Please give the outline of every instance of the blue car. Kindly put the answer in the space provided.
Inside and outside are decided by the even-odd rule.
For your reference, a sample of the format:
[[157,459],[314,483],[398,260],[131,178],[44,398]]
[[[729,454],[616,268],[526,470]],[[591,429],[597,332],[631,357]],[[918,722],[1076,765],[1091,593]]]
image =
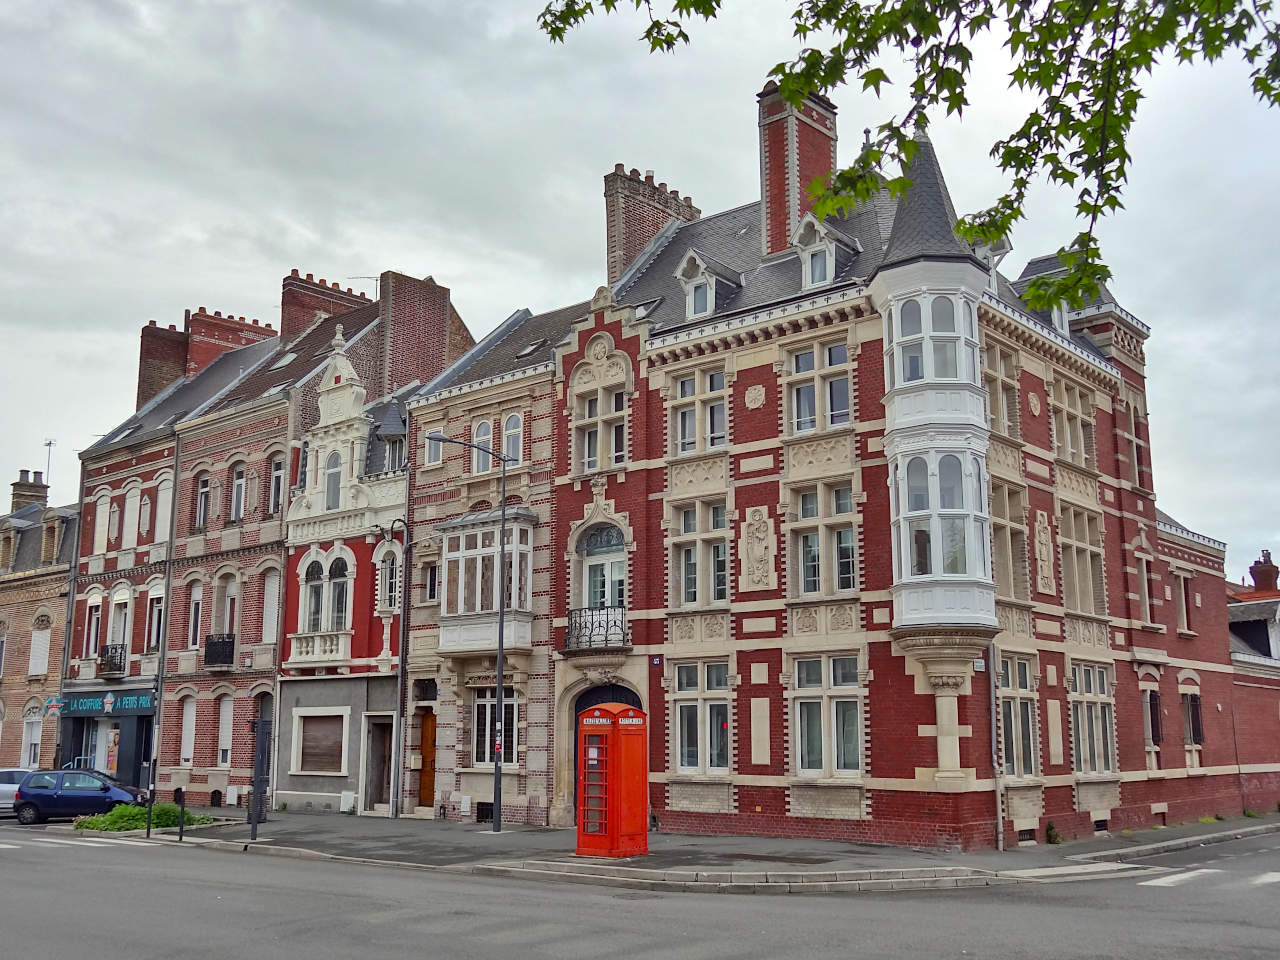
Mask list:
[[19,823],[28,825],[43,821],[51,817],[74,817],[104,813],[119,804],[146,803],[146,791],[125,785],[109,775],[93,770],[72,770],[56,771],[42,770],[28,773],[22,780],[14,797],[14,811]]

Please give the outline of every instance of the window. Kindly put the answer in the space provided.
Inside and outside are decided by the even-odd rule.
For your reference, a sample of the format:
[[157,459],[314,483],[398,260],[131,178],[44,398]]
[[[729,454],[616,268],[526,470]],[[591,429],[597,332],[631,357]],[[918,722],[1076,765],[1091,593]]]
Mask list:
[[125,599],[114,601],[111,608],[110,623],[110,644],[122,646],[128,644],[130,636],[130,629],[129,616],[130,608],[129,599],[125,595]]
[[809,279],[810,285],[817,285],[828,281],[827,250],[817,250],[809,253]]
[[275,516],[282,512],[284,504],[285,477],[284,470],[284,459],[279,457],[272,460],[270,469],[269,492],[268,498],[270,515]]
[[574,437],[578,453],[578,463],[582,472],[594,472],[602,467],[620,466],[626,462],[626,424],[628,400],[625,389],[619,385],[592,389],[579,395],[576,400]]
[[1004,774],[1010,777],[1032,777],[1038,772],[1038,744],[1036,721],[1035,664],[1030,658],[1003,655],[1000,660],[999,684],[1001,739]]
[[429,435],[426,442],[425,461],[427,465],[437,465],[441,463],[443,458],[443,445],[441,440],[434,438],[434,433]]
[[1147,689],[1141,692],[1145,742],[1147,759],[1147,769],[1154,770],[1160,767],[1159,759],[1160,747],[1163,741],[1161,699],[1159,690]]
[[1140,614],[1144,623],[1151,624],[1156,624],[1155,608],[1156,604],[1156,592],[1159,588],[1158,582],[1154,576],[1152,564],[1147,558],[1139,557],[1137,561],[1137,571]]
[[239,581],[234,573],[227,573],[216,580],[214,584],[214,605],[212,610],[214,625],[213,633],[232,634],[237,633],[238,617]]
[[938,459],[939,487],[939,501],[941,529],[942,574],[963,575],[967,573],[967,553],[966,538],[967,516],[964,512],[963,489],[963,471],[959,457],[948,453]]
[[924,379],[924,348],[920,306],[916,300],[906,300],[900,309],[901,331],[898,348],[902,358],[901,375],[904,384]]
[[1102,515],[1063,503],[1062,512],[1058,518],[1064,605],[1068,611],[1099,615],[1106,614],[1105,591],[1102,562]]
[[586,643],[626,638],[626,583],[627,565],[625,541],[622,530],[611,524],[596,524],[578,540],[577,551],[581,557],[579,569],[580,573],[581,606],[577,614]]
[[692,315],[697,316],[707,313],[709,309],[709,284],[705,282],[700,282],[692,286],[691,291]]
[[122,548],[131,549],[137,546],[140,521],[141,507],[141,490],[135,487],[127,491],[125,499],[125,507],[123,517]]
[[797,520],[791,524],[792,548],[794,552],[793,572],[793,595],[825,595],[856,589],[856,560],[853,489],[851,483],[837,481],[792,491]]
[[435,562],[422,565],[422,586],[425,602],[430,603],[437,602],[439,595],[439,575],[438,566]]
[[727,406],[728,396],[726,375],[722,369],[699,371],[682,377],[676,381],[676,401],[671,409],[672,427],[675,439],[674,448],[676,454],[690,453],[724,447],[727,443]]
[[330,593],[328,630],[335,632],[346,630],[348,626],[347,618],[348,600],[348,567],[345,559],[338,557],[331,562],[329,569],[329,587]]
[[325,510],[338,510],[341,502],[342,462],[341,456],[337,451],[333,451],[327,456],[325,471]]
[[[932,574],[932,520],[927,516],[907,519],[910,563],[910,575],[915,576],[926,576]],[[930,503],[928,469],[927,462],[921,457],[915,457],[908,462],[906,471],[907,485],[907,508],[910,513],[928,511]]]
[[32,707],[26,711],[23,717],[22,740],[20,759],[23,765],[34,770],[40,766],[41,743],[43,732],[43,720],[39,707]]
[[983,378],[987,391],[988,419],[991,432],[1017,440],[1020,436],[1018,355],[1015,351],[989,341],[983,353]]
[[492,459],[490,451],[492,450],[492,426],[487,420],[476,425],[473,431],[473,442],[478,446],[472,449],[472,473],[478,474],[488,472],[492,466]]
[[865,689],[859,670],[859,657],[852,653],[795,658],[792,662],[794,690],[788,693],[792,700],[793,716],[793,761],[795,770],[802,776],[825,778],[860,775],[862,767],[862,704],[865,698]]
[[518,414],[510,414],[505,419],[503,431],[503,455],[507,458],[508,466],[520,464],[522,460],[523,437],[522,426],[522,417]]
[[1182,693],[1181,698],[1184,736],[1187,758],[1187,767],[1190,769],[1199,767],[1199,753],[1204,741],[1200,693]]
[[200,635],[201,625],[203,588],[201,583],[197,582],[191,585],[189,593],[188,646],[192,650],[198,648],[200,644]]
[[276,569],[268,569],[263,573],[262,628],[261,638],[263,643],[274,643],[278,640],[279,628],[280,598],[281,572]]
[[102,609],[100,600],[96,598],[90,598],[86,616],[84,654],[85,658],[97,658],[100,641]]
[[688,773],[728,773],[730,765],[730,719],[728,662],[694,662],[676,664],[676,688],[672,696],[677,741],[676,748],[676,765],[680,771]]
[[305,632],[315,633],[321,631],[324,587],[323,582],[324,572],[320,561],[313,561],[308,565],[305,575],[306,619]]
[[1184,633],[1192,632],[1190,617],[1190,611],[1193,605],[1193,575],[1189,573],[1180,571],[1172,571],[1177,582],[1174,590],[1177,607],[1178,630]]
[[997,598],[1029,600],[1026,517],[1026,493],[1024,489],[993,480],[991,486],[991,506],[993,574]]
[[1072,464],[1089,469],[1094,469],[1094,408],[1091,393],[1065,380],[1058,379],[1054,382],[1052,399],[1054,410],[1054,439],[1058,457]]
[[160,650],[164,628],[164,596],[148,596],[146,636],[146,650],[151,651]]
[[392,552],[388,551],[382,558],[379,569],[380,585],[380,606],[385,609],[394,609],[398,606],[399,586],[399,579],[397,569],[397,556]]
[[120,509],[118,504],[112,503],[108,512],[108,534],[109,542],[114,542],[118,543],[120,534]]
[[237,465],[232,472],[232,490],[230,520],[235,523],[243,520],[245,510],[246,476],[245,468]]
[[181,731],[179,765],[189,767],[193,765],[196,715],[196,699],[192,696],[184,696],[181,701]]
[[234,702],[232,696],[225,695],[218,698],[219,716],[218,739],[218,766],[227,767],[231,766],[234,720]]
[[389,437],[385,441],[384,471],[397,471],[405,467],[405,440],[400,437]]
[[676,521],[672,542],[673,581],[675,585],[674,606],[695,606],[711,603],[725,602],[729,599],[728,582],[728,547],[725,531],[727,523],[724,501],[696,501],[685,505],[678,505],[673,508]]
[[786,368],[789,372],[785,379],[784,393],[790,405],[789,420],[792,433],[802,433],[822,426],[828,428],[848,425],[851,419],[848,346],[843,340],[830,343],[808,346],[793,352]]
[[[499,561],[498,528],[486,528],[448,534],[445,539],[445,593],[441,616],[497,612],[498,608],[499,579],[496,573]],[[532,529],[529,525],[508,523],[507,529],[505,589],[507,609],[530,611]]]
[[207,475],[200,475],[196,481],[196,500],[194,525],[197,530],[203,530],[207,527],[210,513],[210,500],[211,496],[210,479]]
[[296,736],[300,741],[298,757],[298,773],[345,773],[345,748],[344,747],[346,719],[344,715],[333,715],[306,715],[297,717],[297,724],[300,729]]
[[1074,768],[1077,773],[1093,774],[1114,772],[1115,768],[1113,729],[1113,705],[1109,668],[1099,664],[1073,663],[1071,667],[1070,700],[1073,741]]
[[952,296],[935,296],[927,301],[929,315],[927,331],[924,322],[922,301],[912,299],[903,302],[899,310],[899,327],[895,354],[892,310],[887,316],[888,330],[886,349],[886,383],[889,389],[894,389],[895,373],[900,374],[903,385],[928,378],[939,380],[961,380],[977,384],[979,380],[976,331],[971,304],[960,300],[964,320],[963,328],[957,324],[956,301]]
[[476,689],[475,693],[473,735],[473,755],[475,765],[492,764],[496,761],[499,736],[501,736],[501,758],[504,763],[514,763],[517,759],[518,708],[514,688],[503,687],[503,708],[500,728],[498,723],[497,704],[497,687]]

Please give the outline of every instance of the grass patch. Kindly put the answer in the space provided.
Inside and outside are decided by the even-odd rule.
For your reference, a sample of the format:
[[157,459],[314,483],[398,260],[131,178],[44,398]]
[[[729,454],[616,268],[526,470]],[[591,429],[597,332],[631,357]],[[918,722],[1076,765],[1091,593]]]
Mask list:
[[1199,822],[1203,824],[1211,824],[1216,822],[1218,818],[1211,816],[1207,816],[1199,818]]
[[[95,830],[115,832],[145,829],[147,824],[147,807],[132,805],[118,805],[105,814],[81,817],[76,820],[74,825],[77,830]],[[152,812],[152,828],[175,827],[179,825],[180,809],[175,803],[156,803]],[[185,818],[186,826],[212,823],[212,818],[205,816],[197,816],[188,811]]]
[[1261,815],[1256,811],[1246,809],[1244,812],[1244,816],[1248,818],[1257,818]]

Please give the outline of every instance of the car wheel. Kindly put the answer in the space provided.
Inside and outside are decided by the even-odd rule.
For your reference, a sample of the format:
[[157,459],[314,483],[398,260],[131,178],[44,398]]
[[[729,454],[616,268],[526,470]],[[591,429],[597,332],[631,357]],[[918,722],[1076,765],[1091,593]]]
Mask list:
[[19,823],[23,825],[31,825],[37,823],[41,819],[37,810],[33,805],[27,804],[23,804],[16,809],[16,816]]

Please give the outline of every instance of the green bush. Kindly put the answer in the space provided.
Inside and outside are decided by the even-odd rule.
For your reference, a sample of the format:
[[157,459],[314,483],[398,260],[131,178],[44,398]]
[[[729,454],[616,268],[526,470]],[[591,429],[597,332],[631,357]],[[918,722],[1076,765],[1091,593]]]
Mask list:
[[[79,830],[96,830],[116,832],[145,829],[147,824],[147,808],[143,806],[127,805],[119,805],[104,814],[78,818],[75,822],[75,828]],[[176,827],[179,823],[180,811],[178,805],[171,803],[156,803],[152,811],[152,828]],[[185,820],[186,826],[211,823],[211,817],[197,816],[188,811]]]

